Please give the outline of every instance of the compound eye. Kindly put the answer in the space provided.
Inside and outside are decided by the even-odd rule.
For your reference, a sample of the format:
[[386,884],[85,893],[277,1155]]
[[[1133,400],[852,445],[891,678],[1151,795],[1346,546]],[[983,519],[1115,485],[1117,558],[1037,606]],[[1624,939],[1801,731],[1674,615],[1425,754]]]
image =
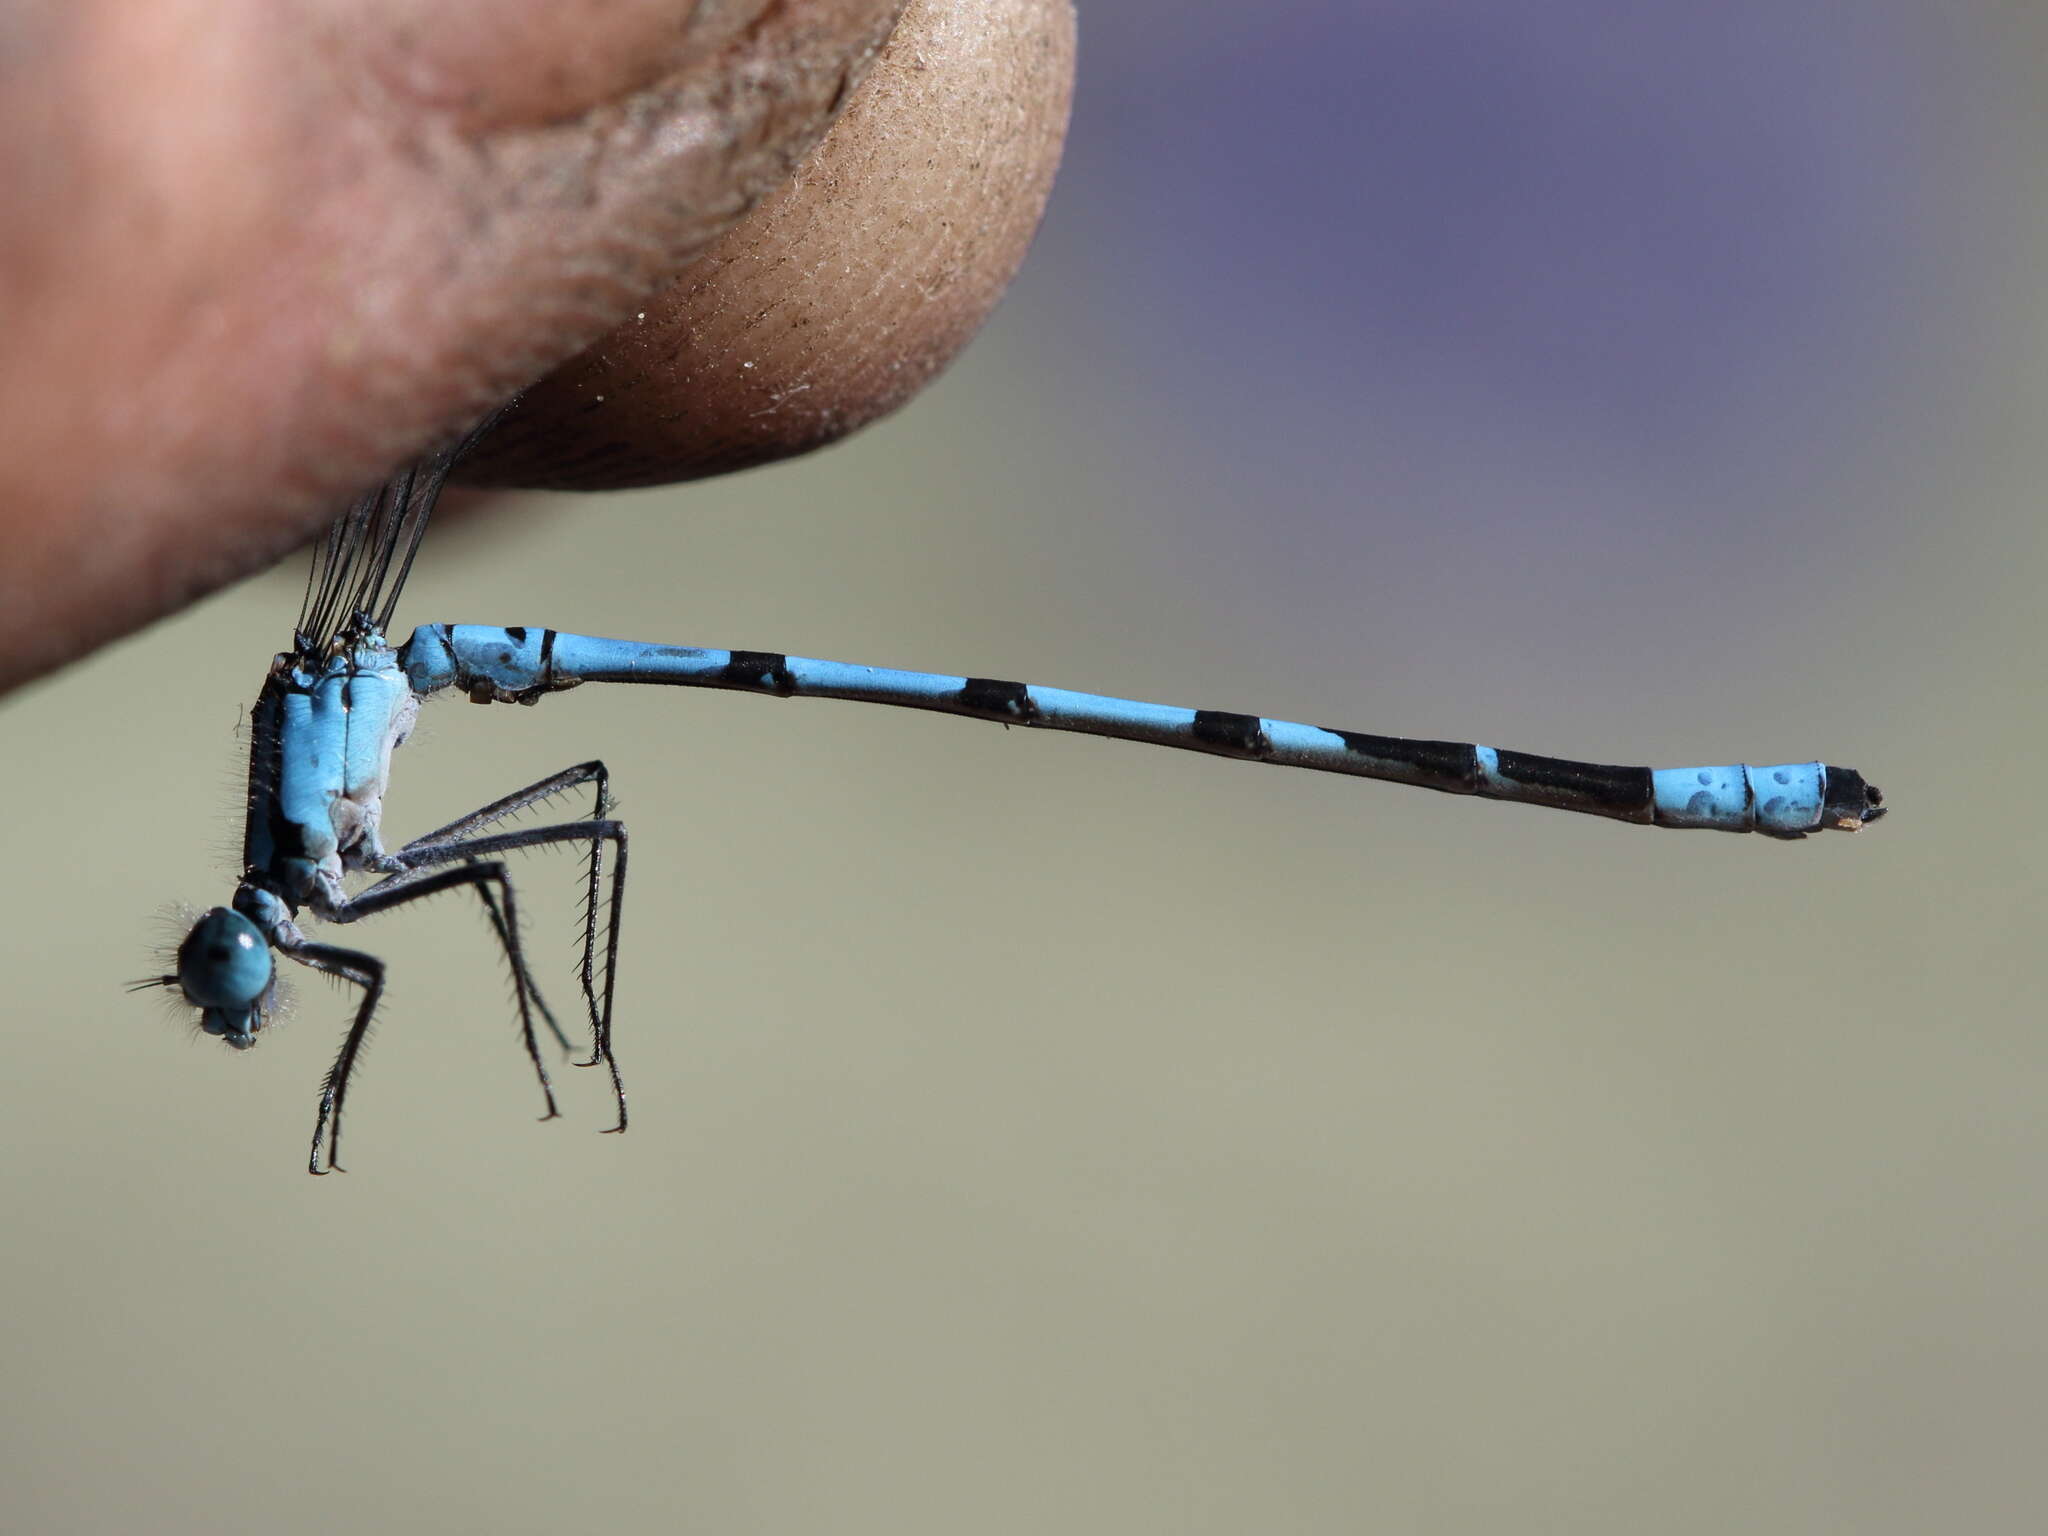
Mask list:
[[247,918],[229,908],[216,907],[200,918],[180,945],[177,957],[177,978],[188,1001],[201,1009],[245,1010],[256,1005],[270,987],[274,967],[268,946],[258,928]]

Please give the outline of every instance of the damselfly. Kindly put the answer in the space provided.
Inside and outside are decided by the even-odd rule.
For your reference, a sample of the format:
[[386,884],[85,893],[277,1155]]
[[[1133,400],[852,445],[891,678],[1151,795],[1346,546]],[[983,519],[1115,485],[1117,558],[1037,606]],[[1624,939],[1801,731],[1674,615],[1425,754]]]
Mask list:
[[[548,1119],[558,1113],[536,1026],[569,1045],[535,984],[521,945],[517,899],[502,856],[515,849],[571,845],[588,854],[580,980],[592,1046],[584,1065],[608,1068],[621,1132],[628,1121],[611,1028],[629,845],[624,824],[609,817],[609,776],[602,761],[585,762],[518,790],[394,850],[383,847],[379,829],[393,751],[406,740],[423,697],[454,687],[478,702],[524,702],[593,681],[662,684],[885,704],[1148,743],[1674,828],[1695,828],[1797,839],[1821,829],[1856,830],[1883,815],[1881,793],[1854,771],[1817,762],[1654,769],[1585,763],[1469,744],[1377,736],[1228,712],[1167,707],[1021,683],[851,665],[756,651],[713,650],[565,634],[538,626],[421,625],[397,648],[385,636],[441,488],[457,460],[496,417],[354,502],[318,546],[291,648],[275,657],[254,709],[242,878],[230,905],[204,913],[178,948],[175,971],[141,985],[180,988],[204,1032],[239,1050],[252,1046],[276,1009],[274,952],[361,989],[353,1020],[320,1092],[308,1170],[337,1169],[345,1097],[384,986],[385,965],[369,953],[309,939],[296,923],[301,910],[344,925],[459,887],[479,897],[511,970],[523,1043],[539,1081]],[[566,792],[589,789],[589,816],[560,824],[497,830],[510,818]],[[351,872],[382,877],[351,895],[343,883]]]

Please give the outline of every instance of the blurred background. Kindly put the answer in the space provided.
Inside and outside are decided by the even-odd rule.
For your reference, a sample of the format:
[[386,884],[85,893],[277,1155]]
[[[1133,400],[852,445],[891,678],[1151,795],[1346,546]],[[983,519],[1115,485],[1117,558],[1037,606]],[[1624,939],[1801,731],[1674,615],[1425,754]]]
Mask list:
[[[8,1055],[0,1086],[5,1521],[18,1531],[1859,1531],[2033,1529],[2048,1513],[2038,1434],[2048,1402],[2043,846],[2030,780],[2047,740],[2038,591],[2048,570],[2042,14],[2023,3],[1326,0],[1227,8],[1124,0],[1084,9],[1078,117],[1046,227],[1013,295],[953,373],[900,417],[815,460],[671,492],[516,502],[431,539],[399,619],[516,623],[959,672],[1622,762],[1826,759],[1865,770],[1896,807],[1875,831],[1798,843],[1662,833],[1395,788],[848,705],[591,687],[526,710],[437,702],[400,758],[386,826],[398,841],[571,761],[608,760],[635,840],[617,1033],[636,1120],[614,1140],[602,1083],[565,1071],[565,1121],[543,1126],[488,932],[472,903],[439,902],[350,934],[391,961],[393,985],[351,1108],[348,1178],[305,1178],[315,1091],[352,1004],[315,980],[262,1049],[234,1058],[120,984],[156,972],[177,911],[233,889],[244,711],[297,609],[300,561],[85,663],[0,708]],[[574,860],[536,855],[520,871],[552,999],[573,1004]]]

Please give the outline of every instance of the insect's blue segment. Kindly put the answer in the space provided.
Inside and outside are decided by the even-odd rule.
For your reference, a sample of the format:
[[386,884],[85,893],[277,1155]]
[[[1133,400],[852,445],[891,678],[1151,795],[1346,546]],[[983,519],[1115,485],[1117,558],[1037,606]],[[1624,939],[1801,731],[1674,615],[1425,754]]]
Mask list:
[[[359,988],[355,1017],[322,1087],[309,1166],[316,1174],[336,1167],[346,1093],[384,986],[384,963],[368,953],[310,940],[296,924],[301,911],[344,924],[458,888],[480,900],[511,971],[523,1039],[550,1118],[557,1111],[535,1024],[564,1039],[531,974],[522,949],[514,888],[501,856],[515,849],[566,845],[586,854],[586,913],[579,978],[591,1033],[589,1064],[608,1068],[622,1131],[627,1107],[612,1047],[612,1013],[628,850],[625,826],[609,817],[608,770],[593,760],[519,789],[397,849],[384,848],[380,824],[394,751],[408,738],[422,697],[453,688],[480,702],[534,703],[547,694],[598,681],[713,688],[785,697],[831,698],[957,714],[1007,725],[1085,733],[1673,828],[1700,828],[1794,839],[1822,829],[1856,829],[1883,815],[1882,795],[1853,771],[1820,763],[1656,769],[1585,763],[1469,744],[1379,736],[1222,711],[1179,708],[1003,680],[861,666],[767,652],[717,650],[572,635],[537,626],[422,625],[397,649],[386,641],[391,615],[442,485],[459,456],[496,418],[351,506],[318,549],[291,649],[275,657],[253,712],[243,875],[232,904],[202,916],[180,948],[176,972],[154,982],[180,988],[206,1031],[241,1049],[253,1044],[275,1005],[272,951]],[[589,791],[590,815],[567,823],[498,830],[515,816],[567,793]],[[377,877],[352,895],[343,882],[353,874]]]
[[1745,819],[1767,832],[1789,837],[1830,823],[1829,775],[1843,773],[1817,762],[1756,767],[1748,765],[1657,770],[1653,774],[1659,825],[1741,830]]

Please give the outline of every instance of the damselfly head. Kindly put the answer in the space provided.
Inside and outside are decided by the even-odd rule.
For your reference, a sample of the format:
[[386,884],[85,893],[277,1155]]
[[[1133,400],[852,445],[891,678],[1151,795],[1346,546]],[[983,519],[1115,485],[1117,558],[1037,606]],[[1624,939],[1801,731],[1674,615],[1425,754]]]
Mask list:
[[201,1010],[199,1029],[238,1050],[252,1047],[272,1008],[276,972],[268,944],[254,922],[228,907],[215,907],[199,918],[178,948],[175,978],[189,1004]]

